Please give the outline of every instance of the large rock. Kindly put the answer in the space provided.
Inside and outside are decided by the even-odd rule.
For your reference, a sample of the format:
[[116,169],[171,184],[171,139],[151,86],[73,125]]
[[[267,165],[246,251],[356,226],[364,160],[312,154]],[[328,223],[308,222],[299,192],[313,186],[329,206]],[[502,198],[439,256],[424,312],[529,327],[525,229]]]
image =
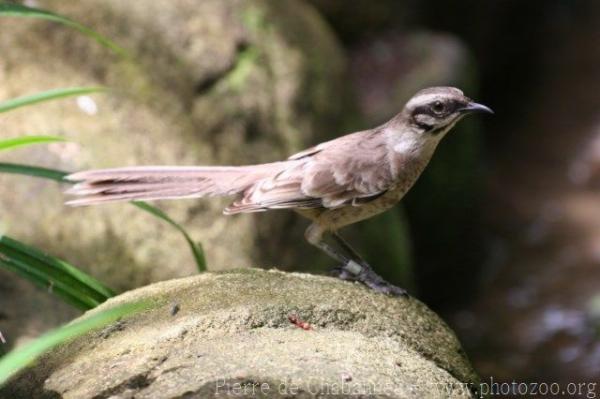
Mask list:
[[152,309],[120,321],[115,325],[86,335],[49,353],[7,385],[0,393],[1,397],[22,398],[170,398],[249,397],[253,391],[257,397],[298,397],[309,398],[336,393],[343,397],[359,394],[390,398],[451,398],[470,397],[469,384],[476,384],[478,380],[454,335],[440,318],[415,298],[392,298],[372,292],[362,286],[330,278],[308,275],[246,269],[222,274],[210,274],[159,283],[124,294],[111,300],[83,316],[87,317],[116,305],[149,298],[155,305]]

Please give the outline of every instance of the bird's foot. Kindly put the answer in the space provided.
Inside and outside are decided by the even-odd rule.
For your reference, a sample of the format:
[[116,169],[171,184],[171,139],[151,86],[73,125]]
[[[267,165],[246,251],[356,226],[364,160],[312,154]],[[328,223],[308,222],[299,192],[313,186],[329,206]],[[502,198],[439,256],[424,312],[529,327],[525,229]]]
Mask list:
[[373,279],[369,280],[365,280],[361,281],[361,282],[377,292],[392,296],[405,297],[409,297],[408,292],[404,289],[400,287],[394,285],[382,279],[380,276],[376,275],[380,280]]
[[357,281],[356,276],[355,276],[344,269],[343,266],[333,268],[330,272],[330,275],[345,281]]
[[343,265],[332,270],[332,275],[346,281],[358,281],[377,292],[393,296],[408,296],[407,291],[402,288],[396,286],[389,283],[376,273],[373,270],[366,262],[358,263],[352,260],[349,260]]

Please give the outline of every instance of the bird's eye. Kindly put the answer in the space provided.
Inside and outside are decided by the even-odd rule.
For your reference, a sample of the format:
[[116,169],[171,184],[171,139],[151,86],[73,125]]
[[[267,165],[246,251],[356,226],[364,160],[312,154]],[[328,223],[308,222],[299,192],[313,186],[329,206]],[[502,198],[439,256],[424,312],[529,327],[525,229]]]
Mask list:
[[443,113],[445,110],[445,104],[440,101],[436,101],[432,104],[431,109],[432,109],[434,113],[439,114]]

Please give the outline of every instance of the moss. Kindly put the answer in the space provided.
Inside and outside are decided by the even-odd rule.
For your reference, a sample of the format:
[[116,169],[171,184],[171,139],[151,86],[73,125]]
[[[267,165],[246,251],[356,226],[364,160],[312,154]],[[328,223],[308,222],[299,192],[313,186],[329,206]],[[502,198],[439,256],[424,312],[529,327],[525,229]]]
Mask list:
[[244,25],[250,32],[257,33],[265,30],[268,25],[268,22],[266,18],[266,13],[265,9],[256,5],[252,3],[243,10],[242,15],[242,21]]
[[258,48],[253,46],[248,46],[239,53],[237,57],[235,66],[227,75],[224,80],[224,84],[229,88],[233,90],[242,90],[246,81],[254,69],[258,67],[257,62],[259,58],[260,52]]

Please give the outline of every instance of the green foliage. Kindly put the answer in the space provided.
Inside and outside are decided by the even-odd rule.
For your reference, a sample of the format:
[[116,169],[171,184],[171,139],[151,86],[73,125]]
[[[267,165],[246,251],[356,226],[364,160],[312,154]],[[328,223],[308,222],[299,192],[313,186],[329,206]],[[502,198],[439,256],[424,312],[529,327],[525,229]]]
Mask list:
[[103,285],[92,277],[82,272],[75,267],[57,258],[47,255],[35,248],[26,245],[7,236],[0,236],[0,266],[10,270],[41,287],[47,289],[51,292],[77,308],[84,310],[93,308],[115,295],[113,291]]
[[103,46],[122,56],[127,56],[127,52],[122,48],[110,40],[91,29],[81,24],[66,17],[41,9],[33,8],[18,4],[1,2],[0,5],[0,16],[12,17],[35,18],[59,23],[74,29],[93,39]]
[[163,211],[144,202],[137,201],[133,201],[132,204],[145,211],[166,222],[178,230],[183,236],[187,242],[193,255],[199,272],[203,272],[207,270],[205,257],[203,249],[201,245],[194,242],[184,228],[178,224],[165,213]]
[[121,318],[132,315],[150,307],[150,302],[138,302],[123,305],[110,309],[104,311],[62,327],[46,334],[21,348],[11,351],[0,359],[0,386],[6,383],[9,378],[21,370],[29,365],[41,355],[51,349],[68,341],[114,322]]
[[0,162],[0,173],[6,173],[24,175],[33,177],[46,178],[44,179],[54,180],[58,182],[68,182],[63,179],[68,174],[58,170],[50,169],[39,167],[9,163],[4,163]]
[[238,90],[242,88],[255,68],[256,68],[260,53],[258,49],[254,46],[250,46],[238,55],[236,64],[233,70],[228,75],[226,81],[227,85],[234,90]]
[[71,88],[62,88],[45,91],[34,94],[0,102],[0,113],[6,112],[17,108],[51,100],[67,97],[76,96],[98,92],[106,91],[109,89],[102,87],[73,87]]
[[61,137],[47,136],[25,136],[12,139],[8,139],[0,141],[0,151],[5,150],[12,149],[18,147],[44,143],[61,142],[65,140]]
[[[114,295],[114,292],[90,276],[82,272],[75,267],[61,260],[45,254],[37,249],[5,236],[0,236],[0,267],[10,270],[41,287],[45,288],[72,305],[83,310],[91,309]],[[16,173],[62,181],[66,173],[49,169],[5,163],[0,163],[0,172]],[[26,136],[18,138],[4,140],[0,141],[0,150],[4,150],[41,143],[64,141],[62,138],[50,136]]]

